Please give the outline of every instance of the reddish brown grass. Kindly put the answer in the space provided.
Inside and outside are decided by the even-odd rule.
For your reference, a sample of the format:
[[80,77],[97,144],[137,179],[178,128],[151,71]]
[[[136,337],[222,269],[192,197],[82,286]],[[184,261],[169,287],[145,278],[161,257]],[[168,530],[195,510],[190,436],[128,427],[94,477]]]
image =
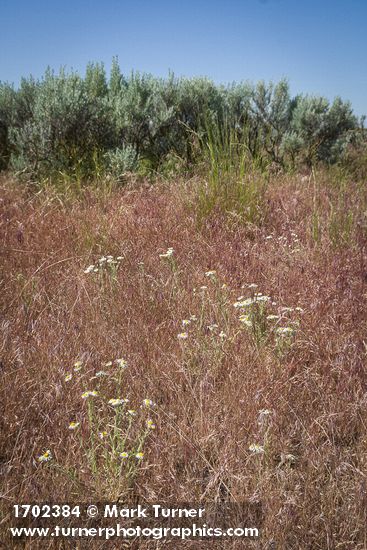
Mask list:
[[[1,229],[3,246],[1,284],[1,429],[0,463],[3,499],[7,502],[78,501],[113,498],[105,486],[94,481],[75,438],[68,430],[69,421],[77,417],[84,427],[86,408],[79,395],[86,387],[74,380],[66,385],[64,375],[79,358],[91,374],[108,360],[123,356],[129,364],[121,394],[128,393],[136,409],[143,398],[150,397],[158,404],[155,414],[157,428],[147,440],[144,460],[134,480],[125,486],[127,493],[150,502],[261,501],[265,516],[257,548],[302,549],[366,549],[367,450],[366,289],[367,278],[365,196],[351,181],[339,207],[353,212],[353,226],[347,241],[333,247],[328,231],[331,208],[339,194],[327,173],[318,176],[318,187],[297,177],[277,177],[267,190],[267,215],[263,227],[251,227],[230,216],[213,215],[199,230],[189,201],[195,185],[181,183],[117,190],[108,195],[89,190],[80,198],[66,199],[48,191],[35,195],[6,178],[1,185]],[[301,324],[293,345],[282,357],[275,353],[273,338],[260,347],[240,324],[233,304],[239,295],[250,295],[242,286],[253,282],[277,303],[273,310],[283,306],[302,307]],[[102,289],[83,269],[104,254],[124,255],[116,284]],[[178,341],[182,320],[201,311],[201,285],[208,286],[203,328],[190,327],[188,341]],[[62,471],[36,462],[37,455],[50,448],[58,465],[78,467],[80,480],[74,484]],[[251,443],[261,443],[264,431],[258,421],[260,409],[271,410],[265,455],[255,455],[248,450]],[[206,270],[216,270],[220,286],[226,282],[226,306],[219,306],[214,284],[205,275]],[[169,247],[175,248],[176,273],[158,256]],[[318,243],[312,238],[311,219],[316,207],[321,233]],[[205,327],[214,322],[228,335],[222,340]],[[296,251],[278,241],[283,235]],[[292,231],[298,235],[300,245],[292,244]],[[208,548],[209,543],[200,542],[195,548]],[[4,516],[3,529],[12,522]],[[284,456],[294,454],[294,463]]]

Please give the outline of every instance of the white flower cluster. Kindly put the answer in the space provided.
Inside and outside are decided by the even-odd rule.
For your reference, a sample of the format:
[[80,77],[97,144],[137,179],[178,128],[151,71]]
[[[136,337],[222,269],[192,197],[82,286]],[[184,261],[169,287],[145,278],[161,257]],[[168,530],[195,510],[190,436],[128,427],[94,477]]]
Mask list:
[[268,302],[272,299],[268,296],[262,295],[262,293],[255,293],[253,297],[247,298],[246,299],[242,296],[240,296],[234,304],[234,307],[239,309],[248,307],[254,304],[262,302]]
[[111,255],[107,256],[103,256],[98,260],[96,264],[92,264],[87,267],[84,271],[85,274],[93,273],[97,273],[104,269],[108,269],[113,267],[117,268],[124,257],[120,256],[115,257]]
[[174,253],[174,249],[171,247],[169,247],[165,253],[159,254],[159,257],[162,258],[168,258],[172,257]]

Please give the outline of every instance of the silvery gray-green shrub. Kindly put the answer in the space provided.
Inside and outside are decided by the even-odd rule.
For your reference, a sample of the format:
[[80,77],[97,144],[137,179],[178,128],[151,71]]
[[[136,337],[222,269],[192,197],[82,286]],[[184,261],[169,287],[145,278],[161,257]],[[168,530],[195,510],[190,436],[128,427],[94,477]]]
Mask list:
[[18,88],[5,83],[0,83],[0,169],[11,169],[31,174],[37,177],[65,174],[81,179],[88,179],[105,172],[117,177],[123,172],[139,170],[144,166],[153,172],[166,169],[168,159],[176,159],[174,165],[189,168],[206,158],[203,146],[210,138],[208,131],[223,135],[223,127],[236,145],[240,144],[257,166],[272,164],[287,167],[299,163],[338,162],[358,139],[366,140],[365,130],[361,129],[349,103],[338,98],[331,104],[323,97],[301,96],[292,97],[286,79],[276,84],[260,82],[256,85],[246,82],[228,85],[217,85],[207,78],[176,78],[172,73],[165,79],[135,72],[128,76],[122,75],[117,58],[114,57],[109,78],[101,63],[89,63],[84,76],[63,70],[56,74],[49,69],[41,79],[23,78]]
[[106,169],[107,173],[117,180],[122,177],[129,172],[133,172],[137,169],[138,165],[138,157],[137,152],[132,145],[128,144],[128,145],[122,147],[121,149],[117,148],[113,150],[109,150],[105,155]]

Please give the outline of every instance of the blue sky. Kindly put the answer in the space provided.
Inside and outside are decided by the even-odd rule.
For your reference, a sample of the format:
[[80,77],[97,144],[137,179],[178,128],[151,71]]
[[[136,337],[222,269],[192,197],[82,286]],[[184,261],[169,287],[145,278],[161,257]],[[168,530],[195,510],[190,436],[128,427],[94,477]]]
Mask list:
[[367,114],[367,0],[170,0],[47,0],[0,0],[0,80],[18,83],[21,76],[30,75],[41,76],[48,65],[57,70],[62,66],[84,72],[87,61],[103,61],[108,71],[113,56],[117,55],[123,72],[128,73],[133,69],[165,77],[170,69],[178,76],[207,76],[218,82],[271,80],[277,81],[283,77],[288,78],[293,95],[300,92],[325,95],[331,100],[337,95],[350,100],[357,114]]

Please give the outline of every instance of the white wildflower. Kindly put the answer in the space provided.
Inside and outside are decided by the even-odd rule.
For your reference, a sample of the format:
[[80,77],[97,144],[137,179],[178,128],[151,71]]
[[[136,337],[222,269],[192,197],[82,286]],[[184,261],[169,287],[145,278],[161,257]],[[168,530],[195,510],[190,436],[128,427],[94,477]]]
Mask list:
[[45,462],[49,462],[53,458],[50,450],[46,450],[44,454],[41,455],[37,458],[38,462],[44,463]]
[[94,397],[98,396],[98,392],[97,391],[93,391],[87,390],[89,391],[86,391],[81,395],[82,399],[86,399],[90,397]]
[[294,333],[294,329],[290,327],[279,327],[276,329],[276,333],[282,336],[290,335]]
[[122,405],[126,404],[129,400],[127,399],[121,399],[111,398],[113,399],[109,399],[108,404],[115,408]]
[[147,398],[143,400],[143,406],[146,408],[151,408],[155,406],[155,403],[150,399]]
[[160,254],[159,253],[159,257],[164,258],[168,258],[172,257],[174,253],[174,249],[171,247],[167,249],[166,253]]
[[116,360],[116,362],[117,366],[124,369],[127,368],[128,365],[126,360],[122,358],[120,358]]
[[98,371],[97,373],[96,371],[95,377],[99,377],[98,378],[100,377],[109,376],[109,374],[107,372],[103,371]]
[[271,300],[272,299],[268,296],[263,295],[260,293],[254,296],[256,297],[254,298],[256,302],[267,302]]
[[239,318],[239,319],[244,325],[248,327],[252,327],[253,325],[251,320],[249,316],[247,315],[241,315]]
[[264,453],[264,447],[260,445],[254,443],[249,446],[249,451],[250,451],[255,454],[260,454]]
[[233,304],[235,308],[244,308],[250,306],[254,303],[254,300],[251,298],[247,298],[247,299],[240,301],[238,301]]
[[77,429],[79,427],[80,423],[81,422],[71,422],[68,429],[72,431]]

